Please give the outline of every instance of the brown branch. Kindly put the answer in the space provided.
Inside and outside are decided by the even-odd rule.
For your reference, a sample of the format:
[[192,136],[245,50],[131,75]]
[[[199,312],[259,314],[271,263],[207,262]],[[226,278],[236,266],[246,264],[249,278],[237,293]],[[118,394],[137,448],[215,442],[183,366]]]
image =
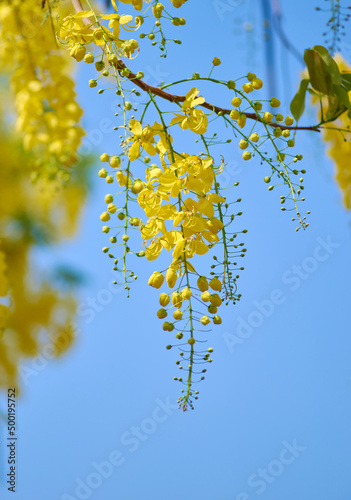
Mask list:
[[[170,102],[180,103],[186,101],[186,96],[182,96],[169,93],[157,87],[152,86],[137,78],[135,74],[130,71],[120,59],[116,68],[119,72],[125,69],[130,72],[125,76],[141,89],[146,92],[156,95]],[[320,132],[320,131],[316,126],[304,127],[295,127],[271,122],[266,124],[274,128],[279,128],[283,130],[306,130]],[[199,105],[220,115],[230,114],[232,110],[216,106],[207,102],[205,102]],[[242,112],[246,117],[258,121],[263,122],[262,118],[255,113]]]
[[[149,85],[140,79],[136,78],[136,75],[129,70],[121,60],[119,60],[115,67],[120,72],[124,69],[128,70],[127,78],[137,86],[144,91],[160,97],[172,103],[180,103],[186,101],[186,96],[182,96],[169,93],[157,87]],[[283,130],[306,130],[320,132],[320,130],[315,126],[306,127],[288,126],[272,122],[271,122],[266,124],[274,128],[279,128]],[[230,115],[231,110],[213,105],[205,101],[201,106],[217,114],[226,115]],[[250,113],[244,112],[243,114],[249,119],[254,119],[252,120],[263,122],[262,118],[255,113]],[[76,12],[81,12],[83,8],[80,0],[71,0]],[[89,19],[83,19],[84,24],[90,24]]]

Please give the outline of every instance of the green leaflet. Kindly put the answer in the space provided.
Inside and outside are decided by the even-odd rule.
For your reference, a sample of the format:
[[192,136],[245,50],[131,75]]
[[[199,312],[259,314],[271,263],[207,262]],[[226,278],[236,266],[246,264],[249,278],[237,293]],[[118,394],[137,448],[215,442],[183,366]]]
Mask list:
[[307,79],[303,79],[300,84],[300,87],[298,91],[292,100],[290,105],[290,109],[292,114],[296,121],[298,121],[301,117],[305,109],[305,99],[307,88],[311,80]]

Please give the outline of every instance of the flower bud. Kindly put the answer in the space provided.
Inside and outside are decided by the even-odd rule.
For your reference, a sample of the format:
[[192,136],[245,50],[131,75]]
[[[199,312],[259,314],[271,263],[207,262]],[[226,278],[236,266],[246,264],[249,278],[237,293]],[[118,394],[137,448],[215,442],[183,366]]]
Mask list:
[[160,3],[158,3],[152,7],[153,15],[158,19],[162,16],[163,8],[164,10],[164,5]]
[[280,106],[281,104],[279,100],[277,99],[278,98],[272,97],[270,101],[270,106],[275,108]]
[[159,302],[161,306],[167,306],[169,304],[170,300],[170,299],[169,295],[165,293],[161,293],[159,298]]
[[215,277],[210,281],[209,285],[213,290],[217,291],[221,291],[222,287],[222,283],[220,281],[217,277]]
[[243,139],[241,139],[239,143],[239,148],[243,150],[245,150],[248,146],[249,145],[247,141]]
[[97,71],[101,71],[104,70],[105,66],[105,62],[101,60],[100,61],[96,61],[95,66],[95,67]]
[[231,102],[231,104],[235,107],[239,107],[242,102],[241,98],[237,97],[234,97]]
[[110,157],[107,153],[103,153],[100,157],[100,161],[103,162],[109,162]]
[[107,177],[107,173],[106,169],[102,168],[103,169],[100,169],[98,173],[99,177],[104,178],[105,178]]
[[259,135],[257,133],[253,133],[250,137],[250,140],[255,143],[258,142],[259,138]]
[[192,291],[188,288],[184,288],[181,293],[183,299],[185,300],[189,300],[192,295]]
[[250,160],[251,158],[251,153],[248,151],[244,151],[243,155],[242,153],[242,158],[246,161]]
[[239,111],[235,109],[231,111],[230,114],[230,118],[233,119],[238,119],[240,115]]
[[87,62],[85,63],[90,64],[94,62],[94,58],[93,54],[89,52],[90,53],[87,53],[84,57],[84,62]]
[[70,56],[74,57],[78,63],[79,62],[80,62],[84,57],[86,53],[86,50],[84,46],[80,44],[77,44],[73,46],[70,51]]
[[220,316],[216,315],[215,315],[213,319],[213,323],[217,325],[221,324],[222,322],[222,320]]
[[159,319],[163,319],[167,317],[167,311],[164,309],[162,308],[157,311],[157,315]]
[[201,294],[201,301],[202,299],[205,303],[206,302],[210,301],[211,297],[211,293],[208,291],[206,291]]
[[288,126],[292,126],[294,124],[294,120],[291,116],[287,116],[285,119],[285,124]]
[[243,86],[243,90],[245,93],[249,93],[253,91],[253,87],[252,83],[245,83]]
[[238,118],[237,121],[238,124],[240,128],[243,128],[244,127],[246,123],[246,119],[247,119],[245,114],[241,113],[240,113]]
[[215,66],[219,66],[221,64],[221,60],[219,58],[215,57],[212,62],[213,65]]
[[121,160],[119,156],[116,155],[109,158],[109,163],[112,168],[118,168],[120,166],[121,162]]
[[210,299],[212,305],[216,306],[214,307],[219,307],[222,303],[222,299],[220,298],[218,294],[213,294]]
[[105,222],[109,220],[110,220],[110,216],[108,212],[103,212],[100,216],[100,220]]
[[205,326],[210,323],[210,320],[208,316],[206,315],[204,316],[200,319],[201,324]]
[[182,306],[183,300],[181,293],[177,292],[173,292],[172,295],[172,303],[175,307],[179,308]]
[[173,316],[175,320],[181,320],[183,316],[182,310],[181,312],[178,308],[175,312],[174,310]]
[[263,121],[267,123],[268,123],[273,120],[273,115],[269,112],[265,112],[263,116]]
[[[149,277],[148,283],[149,285],[158,289],[161,287],[164,281],[164,277],[160,272],[156,271]],[[139,254],[141,253],[140,251]]]
[[108,204],[107,209],[109,213],[113,214],[115,213],[117,209],[116,205],[113,204],[113,203],[109,203],[111,204]]
[[262,88],[263,87],[263,83],[261,79],[256,78],[252,81],[252,85],[255,90],[258,90]]
[[169,287],[169,288],[173,288],[175,286],[177,279],[177,274],[174,269],[170,267],[167,271],[166,274],[166,280]]
[[197,285],[198,289],[202,292],[204,292],[208,290],[208,285],[209,287],[206,277],[202,276],[200,276],[197,281]]

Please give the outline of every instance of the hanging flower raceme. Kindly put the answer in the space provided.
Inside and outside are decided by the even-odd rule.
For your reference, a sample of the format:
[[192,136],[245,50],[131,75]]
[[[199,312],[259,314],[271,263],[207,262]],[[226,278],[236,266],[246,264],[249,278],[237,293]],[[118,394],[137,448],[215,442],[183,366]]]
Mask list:
[[[71,73],[70,59],[66,51],[58,49],[54,30],[58,28],[56,16],[63,13],[52,6],[51,23],[49,17],[45,20],[46,12],[36,0],[6,3],[0,6],[0,56],[3,62],[3,69],[7,69],[11,77],[12,88],[15,95],[15,103],[17,115],[17,130],[23,137],[25,149],[29,152],[35,153],[37,159],[32,165],[38,175],[43,175],[49,179],[55,178],[60,170],[72,166],[78,159],[77,154],[84,132],[80,125],[82,111],[76,100],[73,81],[67,74]],[[74,55],[79,60],[82,56],[82,50],[75,46]],[[67,171],[63,177],[68,177]]]
[[[109,244],[102,250],[112,259],[117,278],[114,283],[125,287],[128,298],[132,283],[138,278],[129,267],[130,256],[145,258],[154,266],[147,284],[160,291],[157,318],[162,321],[162,330],[171,336],[166,349],[179,348],[178,368],[187,374],[173,378],[184,385],[179,403],[183,409],[191,407],[199,392],[193,390],[193,384],[203,379],[206,369],[202,365],[212,361],[212,348],[202,350],[209,329],[223,323],[219,311],[223,304],[236,303],[241,297],[237,290],[240,267],[237,260],[247,254],[239,235],[247,231],[233,231],[231,227],[243,213],[235,208],[241,199],[231,200],[231,191],[222,190],[220,178],[226,167],[224,156],[219,160],[211,154],[210,147],[215,144],[223,146],[233,141],[217,142],[216,133],[207,138],[210,121],[223,120],[237,141],[242,160],[246,162],[256,157],[270,169],[264,180],[272,191],[274,178],[287,189],[287,195],[281,197],[281,203],[292,202],[301,227],[306,227],[305,218],[297,206],[303,188],[301,179],[295,183],[290,178],[301,173],[295,163],[303,158],[288,151],[296,143],[289,133],[294,120],[272,111],[280,105],[279,99],[272,97],[269,111],[263,108],[263,101],[248,99],[262,88],[263,83],[254,73],[249,73],[239,90],[234,81],[218,82],[230,96],[231,109],[209,105],[197,87],[190,88],[184,97],[166,92],[167,85],[152,87],[143,80],[143,71],[132,73],[122,61],[122,57],[130,58],[139,47],[134,41],[120,39],[121,29],[133,29],[129,17],[116,14],[104,16],[89,10],[66,17],[59,36],[68,44],[73,58],[95,64],[99,76],[88,81],[92,90],[100,84],[99,95],[112,87],[104,88],[104,77],[112,77],[113,87],[123,111],[123,119],[113,128],[120,133],[120,152],[104,153],[99,157],[104,164],[98,175],[110,186],[105,198],[106,208],[100,216],[105,234],[109,234]],[[156,33],[163,35],[159,46],[165,58],[166,40],[160,26],[166,11],[162,3],[154,2],[151,10],[154,27],[147,37],[156,46]],[[201,141],[204,153],[184,152],[184,147],[178,146],[178,138],[183,132],[195,134],[196,142]],[[123,4],[132,4],[137,11],[143,8],[143,1],[125,0]],[[173,103],[172,109],[162,110],[159,101],[162,96],[167,103]],[[84,52],[90,43],[98,50],[98,56]],[[135,18],[135,28],[140,27],[147,18],[140,15]],[[180,18],[172,18],[173,25],[180,26],[186,22]],[[178,8],[185,4],[183,0],[172,0],[173,6]],[[213,261],[208,270],[202,268],[211,256]],[[212,70],[221,63],[216,57],[212,62]],[[245,132],[248,118],[252,119],[249,133]],[[140,97],[142,91],[146,97],[146,103]],[[138,114],[139,102],[144,109]],[[149,114],[151,108],[158,120]],[[109,20],[108,28],[102,23]],[[147,36],[140,33],[141,40]]]

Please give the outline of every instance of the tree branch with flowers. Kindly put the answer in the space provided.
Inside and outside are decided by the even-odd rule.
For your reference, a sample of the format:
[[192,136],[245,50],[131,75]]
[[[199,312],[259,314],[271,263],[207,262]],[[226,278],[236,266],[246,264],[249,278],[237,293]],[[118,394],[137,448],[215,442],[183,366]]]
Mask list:
[[[167,0],[166,6],[156,1],[131,0],[111,1],[112,13],[105,14],[89,1],[73,0],[64,13],[53,17],[56,40],[63,54],[91,66],[90,89],[99,88],[98,93],[113,92],[118,96],[121,112],[116,114],[122,122],[115,130],[120,132],[120,146],[114,151],[100,153],[101,166],[98,176],[107,183],[109,192],[105,196],[106,210],[100,216],[108,242],[103,250],[111,259],[116,276],[114,285],[124,287],[128,296],[137,277],[132,269],[133,258],[144,258],[154,266],[148,284],[159,291],[157,317],[163,321],[162,328],[170,336],[166,349],[178,352],[176,363],[180,374],[173,378],[181,384],[179,406],[184,410],[193,407],[198,396],[197,383],[204,379],[214,349],[206,346],[209,329],[221,324],[220,307],[240,302],[238,282],[245,253],[244,235],[247,231],[241,224],[239,182],[225,188],[221,187],[221,175],[226,169],[226,158],[231,157],[227,145],[233,140],[242,151],[242,162],[257,159],[265,170],[264,182],[270,191],[279,191],[282,211],[293,212],[292,220],[297,222],[296,230],[307,229],[309,211],[303,208],[303,176],[306,172],[302,156],[294,147],[299,133],[321,132],[325,137],[336,134],[349,142],[351,75],[348,68],[337,62],[323,46],[316,46],[305,51],[306,71],[298,91],[291,103],[291,116],[284,116],[277,111],[281,104],[278,98],[262,99],[259,94],[264,82],[253,72],[232,80],[220,80],[211,76],[222,62],[214,57],[209,76],[192,75],[157,87],[145,83],[143,70],[132,72],[127,66],[138,56],[143,64],[143,52],[136,38],[124,38],[127,34],[139,32],[139,39],[149,38],[151,45],[159,48],[161,58],[166,58],[169,43],[181,44],[180,40],[171,40],[166,37],[164,25],[169,22],[181,28],[186,19],[174,16],[173,9],[180,9],[186,0]],[[22,132],[28,149],[38,148],[50,157],[50,176],[41,162],[33,166],[33,178],[61,177],[69,184],[69,172],[74,166],[74,156],[82,136],[78,110],[71,121],[63,126],[64,139],[58,138],[55,146],[42,140],[42,122],[32,123],[22,117]],[[15,1],[9,3],[7,16],[15,16],[33,78],[23,84],[42,101],[47,83],[39,70],[46,61],[38,58],[20,28],[26,7]],[[320,118],[317,124],[302,127],[298,123],[304,111],[308,93],[319,107]],[[200,88],[203,82],[213,85],[228,104],[224,107],[206,101]],[[181,133],[194,137],[197,151],[184,151]],[[232,133],[233,138],[220,142],[216,131],[219,121]],[[208,270],[203,268],[202,258],[204,254],[212,255],[213,263]],[[125,4],[130,4],[137,12],[136,16],[121,13]],[[13,76],[15,91],[19,97],[21,74]],[[175,86],[185,89],[182,94],[171,94],[168,89]],[[162,255],[167,254],[168,265],[158,265]],[[58,5],[48,0],[51,16]],[[30,0],[28,4],[37,9],[38,0]],[[20,116],[23,107],[19,98],[17,109]],[[214,147],[219,144],[223,154],[217,154]],[[136,242],[135,234],[140,234],[140,243]],[[347,197],[351,198],[350,180]]]

